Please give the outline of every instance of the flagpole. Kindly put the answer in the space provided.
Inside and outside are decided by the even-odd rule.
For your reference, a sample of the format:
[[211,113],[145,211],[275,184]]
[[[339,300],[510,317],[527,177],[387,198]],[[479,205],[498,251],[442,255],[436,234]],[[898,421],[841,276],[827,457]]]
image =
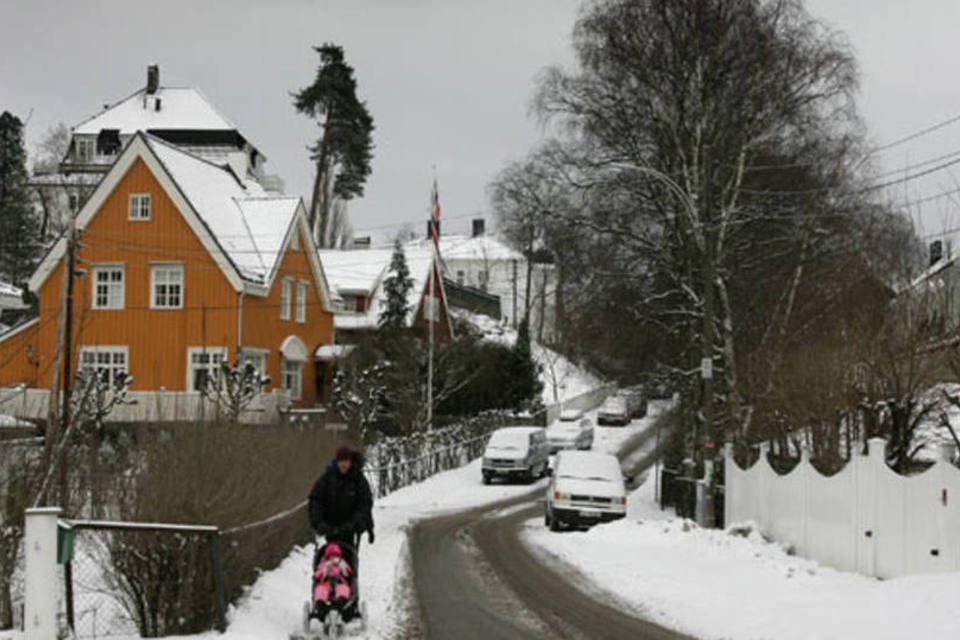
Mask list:
[[434,316],[436,308],[435,290],[436,262],[439,240],[439,233],[437,217],[437,210],[439,206],[435,170],[434,175],[433,188],[431,194],[430,220],[431,228],[431,238],[433,242],[433,251],[429,274],[428,296],[430,301],[428,319],[428,365],[427,388],[427,429],[433,429],[433,412],[434,408],[433,393],[434,363]]

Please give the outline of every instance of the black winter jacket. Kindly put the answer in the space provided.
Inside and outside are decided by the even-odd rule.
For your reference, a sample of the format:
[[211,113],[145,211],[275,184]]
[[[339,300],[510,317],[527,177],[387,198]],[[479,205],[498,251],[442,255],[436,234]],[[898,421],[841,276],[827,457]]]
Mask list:
[[373,501],[371,489],[363,473],[363,456],[355,452],[353,462],[347,474],[341,474],[334,460],[330,462],[322,476],[318,479],[309,495],[309,511],[310,523],[314,530],[338,528],[348,525],[357,536],[366,531],[373,531],[372,505]]

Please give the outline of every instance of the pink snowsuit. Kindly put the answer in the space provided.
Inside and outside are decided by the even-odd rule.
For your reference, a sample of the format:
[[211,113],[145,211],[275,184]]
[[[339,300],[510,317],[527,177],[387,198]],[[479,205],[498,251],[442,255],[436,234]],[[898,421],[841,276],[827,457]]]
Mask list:
[[351,592],[349,581],[352,569],[342,556],[342,551],[338,544],[329,544],[325,550],[322,558],[316,570],[314,584],[314,601],[329,604],[332,595],[334,600],[346,600],[350,598]]

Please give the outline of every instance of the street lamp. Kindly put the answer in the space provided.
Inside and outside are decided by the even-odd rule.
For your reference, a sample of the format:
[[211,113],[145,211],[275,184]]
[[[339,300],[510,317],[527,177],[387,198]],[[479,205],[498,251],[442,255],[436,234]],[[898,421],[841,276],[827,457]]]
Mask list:
[[[703,316],[700,375],[703,385],[702,411],[704,424],[704,445],[709,451],[710,460],[705,460],[705,475],[704,482],[706,486],[704,505],[706,524],[711,527],[715,522],[713,492],[714,477],[712,457],[716,450],[714,443],[713,424],[713,407],[714,401],[713,374],[714,293],[715,267],[712,251],[712,247],[705,222],[702,218],[699,222],[702,232],[703,277],[704,281],[703,300]],[[698,221],[696,204],[688,193],[675,181],[664,173],[651,167],[634,165],[616,161],[609,166],[622,170],[635,172],[654,179],[666,186],[683,205],[693,227]],[[708,173],[707,205],[709,209],[709,175]]]

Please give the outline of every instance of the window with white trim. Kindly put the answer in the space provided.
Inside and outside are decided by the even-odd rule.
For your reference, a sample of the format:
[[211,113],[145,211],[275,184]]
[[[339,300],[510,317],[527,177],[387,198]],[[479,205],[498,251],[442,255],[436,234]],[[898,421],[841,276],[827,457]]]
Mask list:
[[291,279],[284,277],[281,282],[280,305],[280,318],[283,320],[289,320],[291,317]]
[[299,361],[284,359],[283,364],[282,377],[283,389],[287,391],[293,400],[299,400],[302,396],[302,372],[304,363]]
[[300,251],[299,229],[295,227],[293,233],[290,244],[291,251]]
[[244,348],[242,352],[242,362],[251,364],[262,378],[267,377],[267,365],[268,351],[260,349]]
[[76,158],[76,162],[80,164],[89,163],[94,160],[96,149],[96,142],[93,138],[75,137]]
[[84,373],[95,372],[103,380],[113,387],[122,382],[128,373],[128,346],[104,346],[99,345],[95,346],[81,346],[79,350],[79,370]]
[[151,206],[151,197],[149,193],[132,193],[129,197],[129,220],[138,221],[150,220]]
[[158,309],[178,309],[183,307],[183,284],[184,276],[183,265],[177,264],[159,264],[151,266],[151,308]]
[[299,323],[306,323],[307,305],[307,283],[303,281],[297,281],[296,320]]
[[97,309],[124,309],[125,283],[124,265],[94,265],[93,270],[93,276],[92,281],[93,293],[92,297],[93,301],[92,308]]
[[226,360],[227,351],[226,347],[215,347],[191,347],[187,349],[188,369],[187,389],[191,391],[204,391],[211,382],[219,378],[222,365]]

